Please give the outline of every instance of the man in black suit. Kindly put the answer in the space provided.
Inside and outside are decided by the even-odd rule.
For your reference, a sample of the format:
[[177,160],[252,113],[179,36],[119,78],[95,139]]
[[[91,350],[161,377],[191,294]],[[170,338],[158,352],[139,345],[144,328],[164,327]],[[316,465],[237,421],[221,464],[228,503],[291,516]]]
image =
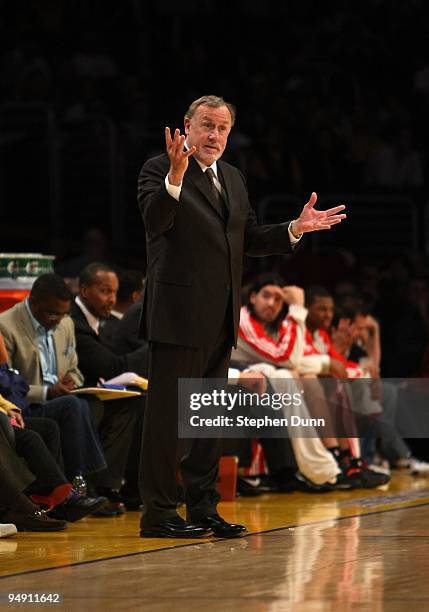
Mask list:
[[[140,299],[130,307],[118,323],[112,335],[112,341],[118,354],[120,355],[132,352],[141,347],[145,346],[148,353],[148,343],[143,339],[138,337],[138,332],[140,325],[142,310],[142,303]],[[143,368],[142,375],[147,378],[147,358],[144,362],[145,368]]]
[[[236,115],[233,106],[217,96],[204,96],[191,104],[185,116],[185,137],[178,129],[171,138],[169,127],[165,129],[167,154],[148,160],[139,175],[138,199],[146,231],[147,253],[147,276],[144,299],[141,334],[150,342],[149,371],[149,390],[144,425],[141,461],[141,491],[144,507],[141,523],[141,537],[196,537],[211,534],[223,537],[235,537],[246,531],[244,526],[227,524],[216,512],[219,496],[215,487],[221,450],[220,441],[215,439],[193,439],[183,455],[178,443],[177,422],[178,378],[226,378],[231,348],[236,341],[239,318],[243,253],[253,256],[290,253],[303,232],[326,229],[345,218],[342,205],[322,212],[314,209],[317,197],[314,192],[297,220],[283,224],[259,226],[249,200],[244,178],[239,170],[220,160]],[[176,474],[180,461],[187,502],[187,522],[176,513]]]
[[[125,372],[135,372],[140,375],[146,374],[147,351],[144,346],[124,354],[120,354],[110,340],[103,335],[103,323],[108,320],[115,304],[118,287],[118,278],[113,269],[105,264],[95,262],[82,269],[79,278],[79,292],[70,312],[74,323],[76,339],[76,348],[79,361],[79,367],[85,379],[85,386],[96,386],[101,376],[106,381]],[[97,487],[111,502],[109,509],[103,512],[122,512],[124,508],[117,493],[121,487],[134,431],[141,419],[144,407],[144,397],[134,397],[102,402],[91,399],[92,409],[96,416],[100,436],[108,467],[98,476]]]
[[142,375],[146,372],[146,349],[139,345],[125,354],[117,350],[110,332],[106,334],[104,330],[105,325],[112,317],[111,312],[115,305],[118,288],[118,278],[115,271],[111,267],[101,263],[95,262],[85,267],[79,275],[79,292],[71,309],[70,313],[74,323],[79,364],[79,368],[85,379],[85,385],[89,386],[96,385],[101,377],[107,380],[129,371]]
[[[140,270],[124,269],[118,268],[116,271],[119,283],[115,305],[110,315],[104,322],[102,329],[104,338],[116,347],[115,334],[128,311],[135,303],[139,303],[143,292],[143,274]],[[133,336],[136,337],[135,331]]]

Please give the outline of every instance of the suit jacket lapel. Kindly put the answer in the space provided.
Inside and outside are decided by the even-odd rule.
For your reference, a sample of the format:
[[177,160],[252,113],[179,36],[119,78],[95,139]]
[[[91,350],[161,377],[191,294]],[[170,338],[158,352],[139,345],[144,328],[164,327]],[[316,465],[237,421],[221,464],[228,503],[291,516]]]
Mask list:
[[36,350],[37,356],[39,350],[36,342],[34,329],[28,313],[24,303],[22,301],[20,311],[20,320],[21,326],[26,335]]
[[65,359],[67,348],[64,341],[65,340],[63,332],[58,326],[53,335],[53,340],[54,348],[56,359],[57,372],[58,378],[62,374],[66,374],[67,364],[65,363]]
[[42,371],[39,354],[39,348],[37,344],[36,339],[35,332],[24,302],[21,302],[19,315],[20,321],[20,325],[25,336],[27,337],[34,349],[35,363],[33,366],[35,368],[34,372],[37,372],[41,380],[42,375]]

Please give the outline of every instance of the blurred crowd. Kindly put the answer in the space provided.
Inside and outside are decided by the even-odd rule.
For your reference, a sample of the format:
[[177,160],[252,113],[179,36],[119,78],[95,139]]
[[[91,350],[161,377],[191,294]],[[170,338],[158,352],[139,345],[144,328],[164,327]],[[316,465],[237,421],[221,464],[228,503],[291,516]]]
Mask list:
[[[425,42],[429,33],[423,0],[406,3],[373,0],[356,7],[337,2],[321,4],[313,0],[283,4],[246,2],[227,12],[222,4],[199,3],[196,11],[169,2],[147,3],[129,0],[119,3],[48,1],[32,3],[21,0],[14,3],[0,3],[4,19],[0,24],[0,84],[2,101],[13,104],[35,103],[54,110],[59,121],[77,125],[83,118],[101,114],[111,119],[118,130],[118,148],[136,172],[140,163],[162,145],[163,125],[182,126],[181,110],[205,91],[218,93],[238,106],[238,123],[232,134],[227,157],[245,172],[254,201],[271,192],[302,194],[311,190],[330,192],[388,191],[422,196],[427,168],[427,105],[429,94],[429,58]],[[99,126],[93,125],[86,134],[93,147],[87,152],[89,164],[102,139]],[[214,25],[212,46],[207,44],[207,23]]]

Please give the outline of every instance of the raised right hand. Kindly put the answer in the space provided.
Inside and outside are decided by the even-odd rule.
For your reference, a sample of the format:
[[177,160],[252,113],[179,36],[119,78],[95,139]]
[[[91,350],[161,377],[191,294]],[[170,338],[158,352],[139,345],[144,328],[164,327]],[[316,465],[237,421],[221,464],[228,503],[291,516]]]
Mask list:
[[166,126],[165,131],[166,150],[170,161],[170,168],[168,178],[170,184],[178,186],[182,183],[184,175],[188,167],[189,157],[196,151],[196,147],[192,146],[188,151],[184,151],[185,136],[180,134],[180,130],[176,128],[173,139],[171,136],[170,128]]
[[301,287],[295,286],[284,286],[281,290],[283,299],[285,303],[290,305],[295,304],[302,306],[304,306],[305,300],[305,296],[304,291]]

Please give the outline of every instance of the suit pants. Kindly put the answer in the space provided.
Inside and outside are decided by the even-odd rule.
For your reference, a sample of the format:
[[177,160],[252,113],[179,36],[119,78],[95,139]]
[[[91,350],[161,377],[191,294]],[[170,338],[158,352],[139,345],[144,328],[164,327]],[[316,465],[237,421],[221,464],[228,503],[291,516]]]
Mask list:
[[144,420],[140,469],[140,492],[143,503],[142,526],[155,525],[162,521],[177,516],[177,475],[180,464],[185,494],[188,520],[195,521],[204,516],[215,512],[219,497],[216,487],[219,461],[222,450],[221,439],[204,439],[178,440],[178,378],[226,378],[231,352],[231,332],[227,324],[220,332],[217,340],[213,347],[192,348],[162,343],[151,342],[149,350],[149,389]]
[[27,468],[17,455],[14,449],[14,431],[6,415],[0,412],[0,508],[4,508],[14,510],[20,512],[30,512],[34,510],[33,504],[30,501],[23,493],[24,489],[36,478]]
[[33,417],[25,418],[26,429],[36,432],[39,434],[50,453],[62,472],[64,472],[64,466],[61,445],[61,437],[59,427],[57,423],[51,419]]
[[[130,397],[102,402],[91,400],[91,411],[97,427],[107,465],[105,469],[101,471],[90,479],[93,486],[105,489],[119,490],[122,485],[134,433],[143,414],[145,403],[145,397]],[[138,455],[134,460],[138,465]]]
[[70,481],[78,474],[87,475],[103,469],[106,465],[98,434],[93,424],[90,408],[86,401],[74,395],[64,395],[39,405],[32,404],[26,412],[24,416],[52,419],[58,424],[61,438],[61,445],[64,462],[65,473]]
[[[17,454],[25,460],[27,466],[36,477],[36,479],[26,490],[27,493],[49,494],[56,486],[66,483],[67,479],[54,459],[40,434],[26,427],[22,429],[14,427],[15,439],[15,449]],[[46,419],[46,425],[45,432],[46,434],[50,425],[53,430],[49,432],[48,436],[55,436],[56,424]]]

